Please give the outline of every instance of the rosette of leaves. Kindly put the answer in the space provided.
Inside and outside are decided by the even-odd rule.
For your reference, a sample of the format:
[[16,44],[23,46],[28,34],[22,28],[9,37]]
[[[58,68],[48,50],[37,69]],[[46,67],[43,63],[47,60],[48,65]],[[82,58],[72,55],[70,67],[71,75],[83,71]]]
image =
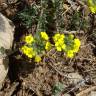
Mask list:
[[53,86],[53,92],[52,96],[60,96],[60,95],[64,89],[64,87],[65,87],[62,83],[58,82]]

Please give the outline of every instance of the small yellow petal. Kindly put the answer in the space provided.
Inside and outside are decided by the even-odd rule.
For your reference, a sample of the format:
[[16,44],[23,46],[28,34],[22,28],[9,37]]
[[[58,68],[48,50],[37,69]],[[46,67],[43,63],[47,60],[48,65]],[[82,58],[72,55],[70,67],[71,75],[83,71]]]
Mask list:
[[61,47],[56,47],[57,51],[62,51]]
[[28,48],[26,54],[29,58],[32,58],[33,56],[33,49],[32,48]]
[[59,42],[56,42],[55,45],[56,47],[59,46]]
[[65,36],[63,35],[65,34],[61,34],[60,37],[61,39],[62,37],[62,41],[63,40]]
[[64,49],[65,51],[66,46],[64,43],[62,46],[63,51]]
[[92,13],[96,13],[96,11],[94,7],[89,7]]
[[58,33],[54,35],[53,38],[54,42],[55,42],[60,38],[60,34]]
[[45,48],[46,50],[50,50],[52,46],[50,42],[46,42]]
[[81,44],[80,40],[78,39],[74,39],[74,43],[76,46],[80,46]]
[[74,52],[78,52],[79,50],[79,46],[75,46],[74,44],[73,49]]
[[68,50],[66,55],[68,56],[66,57],[73,58],[74,56],[73,50]]
[[36,55],[35,58],[35,62],[40,62],[41,61],[41,57],[38,55]]
[[25,40],[24,40],[27,44],[31,44],[34,40],[33,36],[31,34],[27,36],[25,36]]
[[45,39],[43,40],[48,40],[49,38],[46,32],[41,32],[41,38]]
[[25,54],[26,54],[28,47],[25,45],[21,47],[20,50]]

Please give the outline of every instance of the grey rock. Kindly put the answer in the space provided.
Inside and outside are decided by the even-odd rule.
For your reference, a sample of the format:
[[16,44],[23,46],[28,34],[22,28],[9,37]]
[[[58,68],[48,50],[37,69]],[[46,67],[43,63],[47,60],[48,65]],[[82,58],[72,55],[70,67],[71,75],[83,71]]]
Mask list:
[[[11,21],[4,16],[0,13],[0,48],[3,47],[4,49],[11,50],[12,45],[13,41],[14,30],[14,26]],[[8,62],[9,64],[8,58],[0,56],[0,90],[2,88],[2,84],[8,72]],[[0,55],[3,55],[2,51],[1,53],[0,51]]]

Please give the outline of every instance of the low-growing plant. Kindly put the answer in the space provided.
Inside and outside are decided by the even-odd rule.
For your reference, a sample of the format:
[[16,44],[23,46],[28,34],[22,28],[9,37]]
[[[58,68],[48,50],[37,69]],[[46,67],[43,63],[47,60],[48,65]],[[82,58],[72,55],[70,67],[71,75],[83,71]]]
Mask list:
[[16,17],[20,18],[23,24],[24,25],[28,28],[30,28],[32,25],[33,24],[37,22],[38,20],[39,9],[37,5],[35,4],[31,5],[33,6],[27,7],[26,7],[16,15],[18,16]]
[[[56,51],[60,52],[64,52],[68,58],[73,58],[76,52],[77,53],[79,50],[80,44],[80,40],[74,37],[74,35],[70,34],[69,35],[59,34],[62,32],[61,29],[62,29],[61,26],[63,24],[59,23],[63,20],[61,20],[62,16],[60,16],[63,11],[64,11],[62,6],[63,6],[62,4],[64,3],[63,0],[60,1],[60,0],[57,2],[57,0],[51,0],[54,8],[54,14],[53,18],[56,19],[56,30],[60,33],[56,33],[54,36],[49,38],[49,36],[47,35],[51,35],[46,33],[50,33],[51,32],[46,32],[47,23],[48,17],[47,19],[48,11],[48,7],[49,1],[47,0],[41,0],[40,3],[40,14],[39,14],[37,22],[37,26],[36,32],[33,37],[31,34],[30,34],[24,37],[24,41],[23,39],[24,44],[20,49],[20,51],[24,54],[29,58],[31,59],[34,58],[35,62],[39,62],[43,59],[40,58],[48,51],[53,47],[57,50]],[[30,12],[29,10],[25,11],[29,14],[26,16],[30,16],[30,19],[31,17],[33,21],[33,18],[36,14],[36,12],[34,8],[34,6],[33,6],[31,11],[33,10],[33,12]],[[50,38],[53,39],[54,43],[52,43],[50,42]],[[25,16],[24,18],[26,17],[28,20],[29,18]],[[27,20],[25,19],[23,20],[27,22]],[[32,20],[31,23],[33,23]],[[22,14],[21,17],[23,16]],[[34,19],[35,20],[37,17]],[[31,18],[29,21],[30,22]]]
[[49,38],[47,34],[45,33],[47,32],[41,32],[38,36],[38,38],[35,34],[34,38],[30,33],[27,37],[26,35],[23,40],[25,40],[23,42],[25,43],[20,49],[22,53],[26,55],[27,57],[31,59],[34,58],[35,58],[35,62],[40,62],[41,61],[41,57],[44,53],[45,51],[50,50],[52,45],[51,44],[49,41]]
[[68,58],[73,58],[76,52],[77,53],[79,51],[80,45],[80,40],[74,37],[75,36],[71,34],[67,35],[62,34],[58,33],[56,33],[53,37],[54,44],[50,44],[52,43],[48,40],[50,39],[48,35],[47,36],[46,32],[38,32],[41,34],[38,34],[38,39],[36,35],[34,35],[34,37],[30,34],[26,36],[25,36],[23,40],[24,44],[20,49],[22,53],[26,55],[27,57],[31,59],[34,58],[35,58],[35,62],[39,62],[41,61],[41,57],[47,52],[45,51],[49,51],[52,47],[56,47],[55,48],[58,52],[62,52],[61,51],[65,53]]
[[53,89],[53,93],[52,96],[60,96],[60,94],[64,89],[64,85],[62,83],[58,82],[54,85]]
[[67,35],[57,33],[56,35],[55,33],[55,37],[54,35],[53,39],[55,43],[55,48],[56,46],[57,51],[64,51],[67,57],[71,58],[75,56],[73,55],[78,52],[80,45],[80,40],[76,38],[74,38],[74,35],[70,34],[66,36]]

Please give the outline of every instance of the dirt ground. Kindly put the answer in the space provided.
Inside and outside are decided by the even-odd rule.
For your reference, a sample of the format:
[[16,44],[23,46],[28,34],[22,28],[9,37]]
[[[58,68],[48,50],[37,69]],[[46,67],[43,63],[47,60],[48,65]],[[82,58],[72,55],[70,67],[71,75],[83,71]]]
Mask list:
[[[25,60],[21,57],[21,53],[18,50],[9,55],[9,70],[8,75],[5,80],[3,86],[3,87],[0,92],[0,96],[96,96],[96,20],[96,15],[91,14],[89,10],[87,10],[87,5],[85,5],[82,1],[76,0],[65,0],[66,10],[64,14],[64,29],[71,32],[77,37],[81,40],[81,46],[79,51],[75,56],[75,57],[71,59],[67,58],[64,54],[57,52],[54,48],[49,51],[47,56],[42,57],[42,62],[38,63],[37,63],[30,61]],[[25,6],[29,6],[34,2],[38,3],[40,1],[38,0],[4,0],[6,1],[0,0],[0,12],[10,19],[14,22],[16,29],[15,27],[14,39],[13,50],[20,46],[20,40],[23,35],[30,33],[34,33],[36,29],[37,24],[32,25],[32,27],[27,29],[22,24],[18,18],[14,18],[19,11],[23,10]],[[85,18],[87,22],[88,23],[82,26],[78,25],[78,22],[74,22],[73,22],[71,17],[75,14],[74,12],[74,8],[75,6],[78,11],[79,9],[82,14],[80,18]],[[55,23],[54,22],[48,26],[50,31],[55,30],[53,23]],[[72,3],[68,2],[70,1],[74,2]],[[75,23],[73,27],[72,24],[74,23]],[[72,4],[74,5],[72,7],[71,3]],[[65,34],[67,33],[64,30]],[[91,95],[94,94],[95,94],[95,95]]]

